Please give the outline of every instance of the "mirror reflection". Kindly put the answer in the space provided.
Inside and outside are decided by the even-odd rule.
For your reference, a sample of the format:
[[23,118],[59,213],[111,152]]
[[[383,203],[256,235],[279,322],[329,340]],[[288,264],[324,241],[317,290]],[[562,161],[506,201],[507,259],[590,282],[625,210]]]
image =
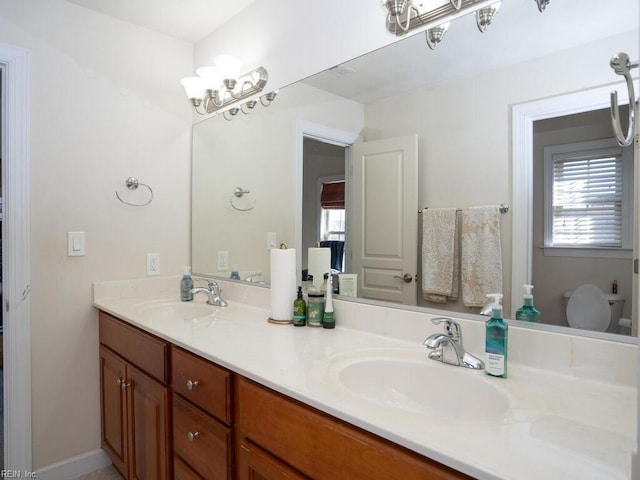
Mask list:
[[[220,116],[207,119],[193,127],[193,270],[198,274],[229,277],[232,270],[238,271],[240,278],[269,283],[269,249],[284,242],[298,250],[299,272],[309,269],[308,249],[323,241],[339,256],[336,242],[343,242],[343,262],[336,270],[358,274],[358,296],[453,311],[479,313],[481,306],[467,306],[461,295],[442,304],[426,300],[423,290],[423,221],[419,210],[456,209],[458,218],[471,207],[512,205],[514,196],[512,144],[519,141],[511,126],[512,107],[541,99],[563,98],[567,95],[618,82],[608,64],[612,54],[625,50],[634,60],[638,55],[638,6],[631,0],[605,5],[596,1],[581,2],[579,16],[568,2],[551,5],[542,15],[522,2],[506,2],[491,26],[481,35],[470,18],[455,19],[443,41],[431,51],[421,33],[280,90],[273,104],[227,122]],[[556,147],[610,139],[613,135],[606,107],[609,99],[604,97],[601,105],[589,112],[568,109],[565,116],[534,121],[533,136],[532,221],[532,266],[527,282],[534,283],[533,296],[544,323],[568,326],[567,305],[574,291],[584,284],[592,284],[610,296],[616,288],[618,297],[609,297],[623,318],[630,318],[633,304],[629,232],[624,246],[605,247],[566,255],[562,248],[545,248],[545,156]],[[373,169],[368,178],[378,177],[382,186],[369,185],[353,177],[354,161],[367,155],[379,158],[367,148],[398,138],[416,138],[416,171],[403,178],[400,169]],[[523,212],[511,210],[499,217],[501,282],[505,311],[513,313],[524,302],[522,286],[512,289],[514,238],[512,226]],[[409,266],[377,264],[366,279],[354,248],[364,244],[382,258],[409,252]],[[626,183],[620,214],[633,224],[633,185]],[[344,204],[322,193],[344,180]],[[620,152],[623,168],[633,168],[633,151]],[[630,333],[628,323],[620,330],[612,321],[605,329],[612,333]],[[233,195],[237,187],[250,191],[239,198]],[[401,299],[390,294],[410,292]],[[371,221],[362,232],[363,218]],[[362,204],[363,196],[373,203]],[[366,292],[367,283],[376,287]]]

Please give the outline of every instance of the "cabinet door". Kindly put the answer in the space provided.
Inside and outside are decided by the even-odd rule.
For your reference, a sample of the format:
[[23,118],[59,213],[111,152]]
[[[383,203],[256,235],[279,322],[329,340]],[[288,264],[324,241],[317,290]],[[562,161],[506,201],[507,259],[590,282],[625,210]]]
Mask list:
[[125,390],[121,387],[126,384],[126,364],[123,360],[104,347],[100,347],[100,373],[102,446],[110,455],[114,465],[125,477],[128,467],[127,429],[126,425],[127,419]]
[[128,365],[127,389],[130,456],[129,467],[129,480],[166,480],[170,479],[169,402],[168,388],[157,382],[133,366]]
[[251,442],[245,439],[240,442],[238,448],[238,457],[237,480],[304,480],[308,478],[277,459]]

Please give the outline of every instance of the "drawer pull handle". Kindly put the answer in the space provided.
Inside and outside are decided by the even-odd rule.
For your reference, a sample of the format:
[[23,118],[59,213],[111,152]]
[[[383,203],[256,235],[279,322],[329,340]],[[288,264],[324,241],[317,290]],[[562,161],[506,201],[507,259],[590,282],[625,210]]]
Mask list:
[[197,380],[193,381],[189,380],[186,382],[186,386],[188,390],[192,390],[196,388],[198,386],[199,382]]
[[118,377],[116,384],[122,388],[120,389],[125,389],[131,384],[126,383],[123,379],[119,378]]
[[188,432],[187,435],[188,440],[192,442],[196,440],[199,436],[200,435],[199,432],[195,431],[197,432]]

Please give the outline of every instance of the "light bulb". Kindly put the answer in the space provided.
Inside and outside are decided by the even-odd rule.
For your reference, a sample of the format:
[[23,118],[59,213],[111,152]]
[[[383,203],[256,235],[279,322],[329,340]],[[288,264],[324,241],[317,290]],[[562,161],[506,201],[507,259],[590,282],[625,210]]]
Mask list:
[[218,68],[213,66],[203,66],[196,70],[197,74],[202,78],[205,85],[207,89],[215,90],[219,90],[221,83],[221,77],[220,72]]
[[233,79],[237,80],[240,75],[241,66],[241,62],[233,56],[229,55],[219,55],[214,59],[214,63],[217,67],[219,71],[220,75],[222,79]]
[[206,88],[203,79],[200,77],[185,77],[180,82],[183,86],[185,90],[186,94],[189,99],[202,99],[204,95]]

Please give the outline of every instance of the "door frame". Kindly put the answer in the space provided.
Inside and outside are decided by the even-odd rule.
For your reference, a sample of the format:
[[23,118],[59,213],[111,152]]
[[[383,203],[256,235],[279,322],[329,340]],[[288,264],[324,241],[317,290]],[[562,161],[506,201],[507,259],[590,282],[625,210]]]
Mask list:
[[[303,120],[296,121],[295,142],[295,176],[294,181],[295,185],[294,210],[294,241],[298,251],[296,253],[296,271],[297,285],[301,284],[302,254],[302,215],[303,181],[304,138],[309,137],[323,142],[340,146],[346,148],[347,161],[347,165],[350,165],[350,147],[359,137],[360,134],[337,129],[316,123]],[[345,175],[348,185],[350,174],[347,168]]]
[[32,471],[31,387],[30,310],[30,265],[29,250],[30,240],[29,220],[29,92],[30,56],[28,50],[0,42],[0,67],[2,74],[2,188],[3,195],[2,255],[5,260],[2,265],[3,291],[3,311],[4,385],[4,469],[9,470]]
[[[511,292],[519,292],[524,284],[531,284],[532,264],[533,234],[532,206],[533,188],[533,123],[538,120],[608,108],[610,104],[610,91],[618,90],[621,105],[628,98],[626,84],[622,82],[616,82],[598,87],[536,100],[512,106],[512,210],[512,269]],[[510,318],[515,318],[515,302],[512,301],[511,314],[504,312]],[[636,167],[639,160],[635,159]],[[634,285],[633,291],[638,291]]]

